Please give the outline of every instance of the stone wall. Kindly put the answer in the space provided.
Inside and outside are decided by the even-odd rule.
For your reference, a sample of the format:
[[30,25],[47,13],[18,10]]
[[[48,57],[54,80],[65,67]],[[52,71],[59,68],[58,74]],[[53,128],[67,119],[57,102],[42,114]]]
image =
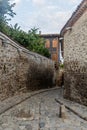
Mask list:
[[68,98],[69,99],[74,100],[83,104],[87,105],[87,11],[85,11],[85,12],[72,27],[72,30],[67,30],[67,31],[64,36],[64,51],[65,71],[65,86],[64,97]]
[[35,63],[46,66],[49,66],[53,68],[54,67],[54,63],[53,61],[46,58],[38,54],[31,52],[28,50],[19,45],[13,41],[5,35],[1,33],[0,34],[0,98],[3,94],[3,97],[9,96],[14,94],[14,93],[19,91],[24,88],[26,88],[27,76],[28,71],[29,67],[30,64],[35,62]]

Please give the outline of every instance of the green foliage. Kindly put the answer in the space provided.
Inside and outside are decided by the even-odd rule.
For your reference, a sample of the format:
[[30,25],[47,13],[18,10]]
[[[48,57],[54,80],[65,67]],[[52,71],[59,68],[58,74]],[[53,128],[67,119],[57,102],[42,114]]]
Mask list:
[[1,23],[3,21],[5,22],[10,19],[7,19],[8,16],[13,17],[14,17],[15,14],[12,9],[15,5],[15,3],[11,4],[10,1],[11,0],[0,0],[0,19]]
[[20,29],[20,27],[17,23],[13,26],[8,26],[8,18],[7,20],[8,16],[13,17],[14,17],[15,14],[12,9],[15,5],[15,3],[11,4],[10,0],[0,0],[0,31],[11,37],[11,38],[25,47],[31,51],[36,52],[47,57],[50,57],[49,51],[44,47],[45,42],[44,39],[43,39],[38,35],[40,34],[37,34],[38,29],[36,28],[35,27],[28,31],[28,33],[27,33]]
[[11,20],[7,18],[9,17],[7,16],[13,17],[15,14],[12,9],[15,5],[15,3],[11,4],[10,1],[11,0],[0,0],[0,31],[8,33],[8,29],[9,31],[7,24],[8,20]]
[[64,64],[60,64],[60,68],[64,68]]
[[11,37],[16,41],[31,51],[36,52],[44,56],[49,57],[50,57],[49,51],[44,47],[45,43],[45,40],[38,35],[40,34],[37,34],[37,30],[39,29],[34,28],[32,29],[27,33],[21,30],[19,26],[17,25],[19,24],[15,24],[13,28],[12,26],[9,31],[9,36]]
[[12,38],[13,40],[19,43],[23,46],[30,50],[31,51],[38,53],[44,56],[49,58],[50,56],[48,49],[46,49],[44,45],[45,45],[45,40],[43,38],[42,39],[38,33],[37,35],[37,30],[39,29],[34,28],[32,29],[27,33],[20,29],[20,25],[19,27],[17,23],[12,27],[13,26],[9,27],[6,23],[4,25],[3,23],[2,30],[1,31]]
[[46,49],[44,45],[45,45],[45,40],[42,38],[41,38],[39,34],[37,34],[38,29],[34,28],[32,29],[28,32],[29,37],[29,41],[30,45],[29,45],[28,49],[34,52],[36,52],[47,57],[50,57],[50,53],[49,53],[48,49]]

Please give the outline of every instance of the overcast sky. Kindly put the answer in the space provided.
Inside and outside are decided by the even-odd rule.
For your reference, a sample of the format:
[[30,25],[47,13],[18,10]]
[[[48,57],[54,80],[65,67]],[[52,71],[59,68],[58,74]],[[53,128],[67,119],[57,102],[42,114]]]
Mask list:
[[13,25],[16,23],[18,23],[24,31],[27,31],[34,27],[39,28],[39,31],[40,29],[42,33],[59,33],[62,28],[66,22],[70,17],[73,12],[74,10],[75,12],[76,6],[80,4],[81,0],[10,0],[16,3],[16,5],[14,9],[14,11],[16,14],[16,16],[12,19],[10,23]]

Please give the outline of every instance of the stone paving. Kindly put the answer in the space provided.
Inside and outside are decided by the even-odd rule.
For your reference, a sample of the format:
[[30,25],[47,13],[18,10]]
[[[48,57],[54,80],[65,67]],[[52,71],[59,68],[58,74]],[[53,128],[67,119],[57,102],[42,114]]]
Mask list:
[[53,90],[41,93],[31,97],[25,101],[20,104],[17,105],[11,109],[0,115],[0,130],[87,130],[87,122],[80,118],[78,116],[71,112],[67,109],[66,108],[66,113],[67,117],[68,118],[64,119],[59,118],[59,112],[60,104],[58,104],[55,100],[56,97],[58,100],[61,95],[61,89],[55,89],[57,90]]

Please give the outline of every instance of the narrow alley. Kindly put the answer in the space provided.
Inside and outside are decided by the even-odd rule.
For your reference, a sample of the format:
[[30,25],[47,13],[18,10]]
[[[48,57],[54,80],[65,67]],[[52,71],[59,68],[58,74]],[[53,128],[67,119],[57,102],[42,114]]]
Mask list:
[[[22,101],[24,96],[25,95],[21,95],[22,102],[17,105],[16,105],[12,108],[11,108],[5,112],[0,115],[0,130],[87,130],[87,121],[86,121],[82,119],[78,116],[66,108],[65,115],[66,113],[66,119],[63,119],[59,117],[59,113],[60,105],[61,104],[57,103],[55,99],[60,99],[62,94],[62,90],[60,88],[56,88],[54,89],[50,89],[49,91],[45,91],[41,93],[37,93],[37,94],[28,98],[24,101]],[[76,107],[80,107],[79,112],[80,110],[86,113],[84,114],[87,115],[87,107],[79,105],[80,104],[75,105]],[[10,103],[15,102],[18,98],[17,96],[13,98],[15,99],[14,101],[10,100]],[[9,99],[7,99],[7,106],[9,102]],[[68,101],[68,106],[70,106],[69,104],[72,102]],[[26,98],[26,93],[25,96]],[[3,102],[4,104],[4,101]],[[3,108],[3,105],[2,106]]]

